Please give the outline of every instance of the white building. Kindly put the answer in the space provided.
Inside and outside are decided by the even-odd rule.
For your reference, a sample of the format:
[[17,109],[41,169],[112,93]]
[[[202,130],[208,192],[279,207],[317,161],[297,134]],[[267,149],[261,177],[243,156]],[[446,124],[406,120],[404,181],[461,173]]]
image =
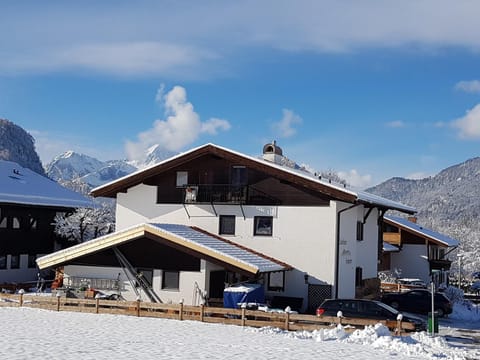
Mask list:
[[[212,144],[203,145],[93,190],[91,195],[116,198],[116,233],[41,258],[37,261],[41,268],[64,266],[65,278],[81,278],[96,282],[95,278],[120,279],[123,297],[133,299],[137,291],[154,301],[177,302],[183,299],[186,304],[197,304],[205,294],[210,303],[220,302],[225,285],[248,280],[264,284],[266,297],[278,306],[291,303],[305,311],[314,309],[323,299],[333,297],[354,297],[376,283],[378,262],[382,249],[381,223],[384,212],[391,209],[414,214],[413,208],[370,194],[328,182],[302,170],[286,166],[289,162],[276,143],[265,145],[263,159],[255,158]],[[139,289],[145,279],[145,289]]]

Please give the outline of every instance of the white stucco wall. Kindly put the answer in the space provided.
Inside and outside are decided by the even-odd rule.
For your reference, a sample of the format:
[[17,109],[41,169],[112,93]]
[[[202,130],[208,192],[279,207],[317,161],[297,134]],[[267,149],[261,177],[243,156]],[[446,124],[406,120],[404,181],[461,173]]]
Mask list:
[[400,277],[405,278],[418,278],[422,280],[426,283],[430,282],[428,257],[427,250],[427,246],[425,245],[404,244],[400,252],[396,253],[391,253],[391,269],[400,269],[401,273]]
[[[178,223],[197,226],[218,235],[219,225],[219,215],[236,215],[235,236],[221,236],[285,262],[296,269],[286,274],[286,292],[279,295],[293,296],[307,295],[307,286],[304,279],[305,273],[309,275],[309,283],[314,284],[334,285],[335,274],[336,234],[337,210],[348,208],[350,204],[331,202],[330,206],[321,207],[305,206],[253,206],[223,205],[171,204],[156,204],[156,186],[139,185],[130,189],[125,193],[119,193],[117,200],[117,226],[118,230],[143,222]],[[355,267],[362,267],[363,279],[377,277],[377,255],[378,237],[377,222],[378,212],[375,208],[367,218],[364,227],[364,241],[356,241],[356,220],[362,221],[368,210],[360,205],[341,213],[339,256],[339,297],[355,297]],[[273,237],[253,236],[254,216],[273,216]]]

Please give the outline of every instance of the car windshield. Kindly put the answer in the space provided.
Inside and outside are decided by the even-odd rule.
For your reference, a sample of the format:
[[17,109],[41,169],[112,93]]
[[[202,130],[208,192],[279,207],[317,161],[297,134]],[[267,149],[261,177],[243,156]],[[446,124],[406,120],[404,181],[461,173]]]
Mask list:
[[385,309],[386,309],[391,312],[395,314],[395,315],[399,314],[399,311],[392,307],[388,305],[381,302],[377,302],[377,304]]

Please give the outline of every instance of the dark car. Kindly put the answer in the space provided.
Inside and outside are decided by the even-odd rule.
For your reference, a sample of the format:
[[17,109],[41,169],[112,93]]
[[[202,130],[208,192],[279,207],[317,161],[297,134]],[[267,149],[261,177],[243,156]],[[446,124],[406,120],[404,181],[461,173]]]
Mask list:
[[[344,317],[359,318],[378,320],[388,320],[395,321],[400,313],[395,309],[379,301],[363,299],[327,299],[317,308],[316,312],[317,316],[337,316],[338,311],[341,311]],[[414,324],[416,331],[422,331],[426,330],[426,321],[420,318],[412,315],[401,314],[403,317],[402,321]]]
[[[418,289],[397,293],[386,293],[381,297],[381,301],[398,310],[403,311],[427,315],[432,310],[432,299],[431,292],[427,290]],[[451,313],[452,311],[452,303],[444,294],[436,292],[434,299],[434,310],[440,318]]]

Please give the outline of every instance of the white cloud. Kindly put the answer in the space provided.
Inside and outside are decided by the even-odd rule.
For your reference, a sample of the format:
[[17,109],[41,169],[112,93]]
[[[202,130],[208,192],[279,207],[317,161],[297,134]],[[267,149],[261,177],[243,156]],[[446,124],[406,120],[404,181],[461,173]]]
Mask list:
[[454,2],[443,0],[381,2],[373,0],[340,2],[332,0],[284,2],[271,1],[213,2],[191,2],[187,8],[182,2],[154,2],[141,0],[112,7],[112,2],[98,2],[94,8],[71,2],[58,3],[32,2],[28,7],[10,6],[2,8],[2,20],[0,24],[0,72],[78,70],[91,70],[114,75],[138,75],[151,74],[195,76],[204,72],[218,71],[223,66],[217,60],[225,56],[230,64],[251,48],[274,48],[290,51],[344,52],[369,49],[408,47],[415,50],[459,47],[477,51],[480,47],[480,23],[478,19],[480,3],[475,1]]
[[453,127],[458,129],[460,138],[467,139],[480,139],[480,104],[478,104],[470,110],[468,110],[465,116],[454,121],[452,124]]
[[346,172],[342,171],[338,172],[339,177],[346,180],[349,185],[362,189],[366,188],[372,185],[372,176],[369,174],[362,175],[358,173],[356,169],[350,169],[352,170]]
[[406,177],[407,179],[418,180],[424,179],[430,177],[431,175],[424,172],[413,172],[415,173],[408,174]]
[[458,82],[455,86],[455,90],[462,91],[469,93],[480,93],[480,81],[478,80],[472,80],[468,81],[462,81]]
[[212,118],[202,122],[199,116],[194,110],[193,105],[187,101],[186,89],[180,86],[176,86],[162,97],[166,118],[165,120],[156,120],[151,129],[142,132],[137,135],[137,141],[127,141],[125,145],[125,150],[129,159],[134,160],[142,160],[145,156],[146,150],[157,143],[162,148],[167,150],[176,152],[195,141],[203,133],[214,135],[220,130],[226,131],[231,127],[227,120]]
[[406,124],[402,121],[398,120],[396,121],[392,121],[387,123],[386,126],[392,128],[402,128],[406,126]]
[[296,132],[294,126],[302,123],[302,118],[291,110],[283,109],[283,116],[281,120],[272,124],[272,127],[275,133],[275,135],[281,138],[285,138],[293,136]]

